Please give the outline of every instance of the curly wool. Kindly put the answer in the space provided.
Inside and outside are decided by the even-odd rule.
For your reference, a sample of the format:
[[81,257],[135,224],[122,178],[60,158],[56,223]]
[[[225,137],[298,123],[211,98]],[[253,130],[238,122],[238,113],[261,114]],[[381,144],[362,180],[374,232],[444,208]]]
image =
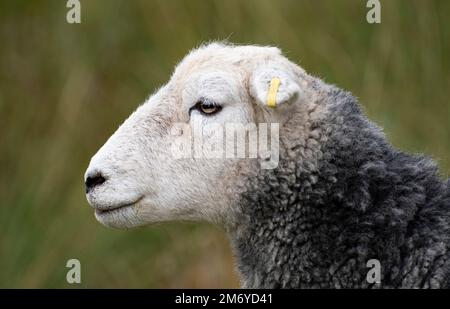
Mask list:
[[[320,117],[313,117],[314,111],[309,111],[303,119],[293,115],[293,120],[283,127],[294,127],[295,142],[281,139],[279,168],[272,170],[261,170],[247,179],[246,192],[241,197],[238,223],[229,231],[238,261],[238,267],[245,287],[254,288],[450,288],[450,180],[447,184],[439,178],[436,164],[430,158],[409,155],[395,149],[387,142],[381,130],[364,116],[355,98],[348,93],[315,79],[313,86],[319,93],[316,104],[328,110]],[[369,283],[366,279],[369,268],[365,265],[369,259],[378,259],[381,265],[381,283]],[[281,136],[290,134],[281,131]]]

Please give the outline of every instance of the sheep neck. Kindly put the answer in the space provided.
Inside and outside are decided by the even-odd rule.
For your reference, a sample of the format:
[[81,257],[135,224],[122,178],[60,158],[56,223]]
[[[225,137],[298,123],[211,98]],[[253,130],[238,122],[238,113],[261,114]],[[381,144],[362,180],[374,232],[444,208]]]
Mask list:
[[[333,101],[342,103],[333,106],[328,118],[315,125],[320,127],[320,132],[327,132],[325,139],[312,143],[309,136],[295,146],[285,142],[278,169],[263,170],[256,176],[248,179],[249,189],[241,200],[239,219],[229,232],[238,261],[238,266],[244,287],[287,288],[325,288],[404,287],[441,286],[450,257],[448,251],[448,215],[438,192],[445,192],[445,185],[438,179],[436,167],[426,158],[410,156],[397,151],[388,144],[380,130],[363,116],[355,100],[348,95],[338,92],[331,94]],[[368,271],[367,262],[372,258],[380,261],[382,268],[389,271],[382,274],[382,284],[370,283],[366,280]],[[434,234],[445,235],[436,237],[424,230],[419,222],[436,222],[436,216],[443,216],[447,221],[447,225],[435,226],[447,230]],[[425,215],[420,212],[425,205],[436,210]],[[310,145],[320,145],[319,151],[311,150]],[[417,273],[428,279],[416,280]]]

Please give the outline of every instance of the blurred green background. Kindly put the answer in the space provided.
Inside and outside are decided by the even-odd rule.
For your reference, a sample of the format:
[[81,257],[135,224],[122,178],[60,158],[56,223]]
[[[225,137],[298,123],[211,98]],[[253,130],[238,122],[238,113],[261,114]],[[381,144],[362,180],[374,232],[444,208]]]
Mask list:
[[[40,1],[0,1],[0,287],[50,287],[238,287],[238,280],[234,272],[232,255],[225,234],[218,228],[205,224],[174,223],[126,231],[108,229],[97,223],[84,197],[83,175],[90,158],[131,112],[157,87],[168,80],[174,66],[189,50],[205,41],[227,39],[232,42],[280,46],[292,61],[302,65],[307,71],[354,93],[360,100],[370,118],[378,122],[395,145],[410,152],[424,152],[439,160],[443,177],[449,176],[450,167],[450,24],[450,1],[400,0],[382,1],[381,25],[371,25],[366,22],[366,1],[230,0],[205,1],[193,0],[132,0],[82,0],[82,24],[66,24],[66,0]],[[82,266],[82,285],[69,285],[66,281],[66,260],[78,258]]]

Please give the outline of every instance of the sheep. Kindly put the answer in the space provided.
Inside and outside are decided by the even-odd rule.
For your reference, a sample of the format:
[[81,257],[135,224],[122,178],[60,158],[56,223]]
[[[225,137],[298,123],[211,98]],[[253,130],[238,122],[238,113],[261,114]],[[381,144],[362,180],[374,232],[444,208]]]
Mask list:
[[[175,220],[202,220],[220,225],[228,234],[237,262],[243,288],[450,288],[450,181],[444,182],[439,178],[437,165],[426,156],[407,154],[394,148],[387,140],[381,129],[365,116],[358,102],[351,94],[310,75],[285,57],[277,47],[237,46],[229,43],[213,42],[191,51],[177,66],[169,82],[158,90],[125,121],[91,160],[85,175],[87,200],[95,210],[95,218],[104,225],[117,228],[125,228]],[[211,124],[224,125],[231,122],[245,124],[275,123],[279,125],[279,160],[275,168],[261,168],[267,158],[176,158],[171,151],[177,124],[199,129]],[[378,281],[369,280],[367,262],[376,259],[381,267]]]

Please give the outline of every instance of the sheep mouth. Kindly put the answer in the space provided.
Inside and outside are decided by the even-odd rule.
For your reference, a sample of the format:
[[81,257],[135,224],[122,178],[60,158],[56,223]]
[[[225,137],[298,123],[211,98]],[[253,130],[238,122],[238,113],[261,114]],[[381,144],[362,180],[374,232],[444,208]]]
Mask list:
[[104,216],[112,214],[117,214],[125,211],[130,208],[131,208],[137,204],[142,198],[139,198],[134,202],[121,205],[112,208],[106,209],[95,209],[95,214],[98,216]]

